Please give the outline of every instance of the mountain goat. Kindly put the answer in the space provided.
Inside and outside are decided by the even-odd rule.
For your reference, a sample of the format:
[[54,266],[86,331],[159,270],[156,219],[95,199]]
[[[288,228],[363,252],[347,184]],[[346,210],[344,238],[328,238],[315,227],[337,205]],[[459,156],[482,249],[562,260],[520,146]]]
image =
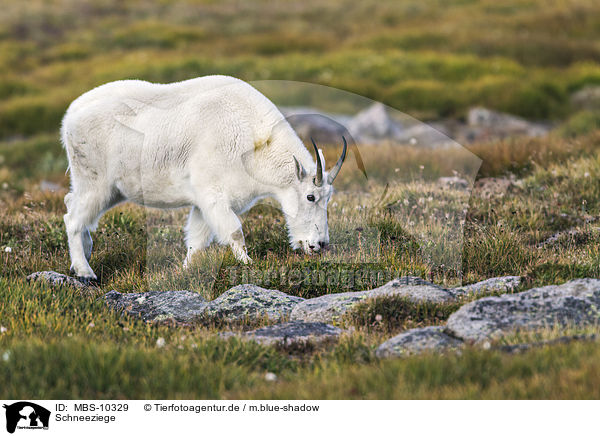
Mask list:
[[89,262],[93,243],[90,234],[103,213],[121,202],[131,201],[145,206],[163,208],[192,207],[186,227],[187,263],[195,252],[208,246],[214,239],[230,246],[237,260],[249,263],[239,216],[261,198],[271,197],[278,201],[285,216],[291,246],[314,254],[329,244],[327,205],[332,193],[332,184],[344,161],[347,148],[345,138],[341,157],[329,173],[324,171],[323,156],[314,143],[316,163],[297,135],[274,104],[249,84],[228,76],[207,76],[171,84],[156,84],[135,80],[116,81],[95,88],[74,100],[63,118],[61,136],[68,158],[71,176],[71,191],[64,197],[68,212],[64,217],[68,239],[72,270],[80,279],[96,279]]

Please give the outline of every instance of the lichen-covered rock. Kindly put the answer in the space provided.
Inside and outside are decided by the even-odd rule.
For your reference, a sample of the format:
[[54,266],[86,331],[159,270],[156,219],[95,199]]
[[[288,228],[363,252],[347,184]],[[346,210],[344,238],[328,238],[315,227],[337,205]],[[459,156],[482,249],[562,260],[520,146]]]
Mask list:
[[444,351],[455,350],[465,345],[461,340],[454,338],[444,332],[444,327],[436,326],[412,329],[404,332],[388,340],[380,345],[376,351],[376,356],[380,358],[403,357],[429,351],[442,352]]
[[393,280],[378,288],[371,290],[330,294],[306,300],[294,307],[291,314],[291,321],[319,322],[329,323],[339,321],[346,312],[358,304],[377,297],[394,296],[404,297],[415,302],[428,302],[443,303],[457,300],[452,292],[448,290],[417,277],[403,277]]
[[265,289],[255,285],[249,284],[243,284],[230,289],[209,303],[204,315],[206,319],[219,322],[237,322],[252,321],[260,319],[267,319],[272,322],[280,322],[286,320],[295,306],[304,300],[303,298],[289,295],[277,290]]
[[501,293],[506,293],[514,291],[521,283],[521,277],[517,276],[505,276],[501,277],[496,277],[492,278],[472,284],[456,288],[450,289],[457,295],[478,295],[492,293],[496,292]]
[[296,345],[304,345],[309,343],[315,345],[324,343],[337,341],[343,330],[337,327],[323,323],[286,322],[285,323],[268,326],[239,334],[228,332],[223,335],[224,337],[237,336],[246,340],[251,340],[264,345],[279,345],[284,347],[288,347]]
[[38,282],[47,282],[50,286],[55,287],[67,286],[79,289],[83,289],[87,287],[84,283],[72,277],[52,271],[42,271],[33,273],[27,276],[26,280],[31,283]]
[[132,316],[138,317],[148,322],[164,322],[173,321],[181,323],[191,323],[199,320],[209,304],[197,293],[185,290],[179,291],[153,291],[141,293],[120,293],[113,290],[104,295],[104,299],[111,308],[122,311]]
[[484,340],[496,338],[518,330],[534,330],[555,325],[564,326],[594,326],[600,323],[600,280],[587,278],[574,280],[559,286],[549,286],[532,289],[528,291],[514,294],[508,294],[497,297],[486,297],[470,303],[463,306],[449,317],[447,324],[447,331],[454,336],[470,342],[480,342]]

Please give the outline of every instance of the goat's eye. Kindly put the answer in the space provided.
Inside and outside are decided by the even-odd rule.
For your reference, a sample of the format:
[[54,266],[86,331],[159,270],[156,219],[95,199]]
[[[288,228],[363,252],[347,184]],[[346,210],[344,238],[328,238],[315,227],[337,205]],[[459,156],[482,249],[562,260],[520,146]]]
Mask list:
[[311,202],[314,202],[315,200],[315,196],[311,194],[310,193],[307,197],[307,200]]

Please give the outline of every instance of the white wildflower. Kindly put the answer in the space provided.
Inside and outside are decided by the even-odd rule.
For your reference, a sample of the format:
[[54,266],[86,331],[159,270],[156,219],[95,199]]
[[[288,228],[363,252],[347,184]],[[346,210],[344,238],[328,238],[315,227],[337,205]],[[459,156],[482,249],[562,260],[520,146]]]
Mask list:
[[9,330],[5,327],[4,326],[0,326],[0,333],[4,333],[8,331]]
[[12,252],[12,248],[10,246],[6,246],[4,250],[6,254],[7,253],[11,253]]
[[267,372],[265,375],[265,380],[271,382],[273,382],[277,380],[277,375],[271,372]]
[[162,337],[161,337],[157,339],[156,344],[157,347],[160,348],[164,347],[166,342],[164,338]]
[[8,362],[10,360],[11,356],[11,352],[10,350],[6,350],[2,355],[2,359],[4,362]]

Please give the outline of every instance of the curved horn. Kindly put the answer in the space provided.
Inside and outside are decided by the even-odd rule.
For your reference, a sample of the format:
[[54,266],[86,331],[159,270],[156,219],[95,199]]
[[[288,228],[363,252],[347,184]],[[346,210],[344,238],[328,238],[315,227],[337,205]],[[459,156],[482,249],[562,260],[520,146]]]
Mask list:
[[339,159],[335,165],[331,170],[328,175],[327,182],[332,185],[341,168],[343,163],[345,160],[347,148],[347,143],[345,137],[341,137],[343,138],[343,150],[341,155]]
[[316,162],[317,166],[316,177],[314,178],[314,182],[315,186],[319,187],[322,186],[323,180],[323,172],[322,163],[320,157],[319,151],[316,144],[315,145],[315,141],[311,138],[311,141],[313,145],[315,151],[316,157]]

